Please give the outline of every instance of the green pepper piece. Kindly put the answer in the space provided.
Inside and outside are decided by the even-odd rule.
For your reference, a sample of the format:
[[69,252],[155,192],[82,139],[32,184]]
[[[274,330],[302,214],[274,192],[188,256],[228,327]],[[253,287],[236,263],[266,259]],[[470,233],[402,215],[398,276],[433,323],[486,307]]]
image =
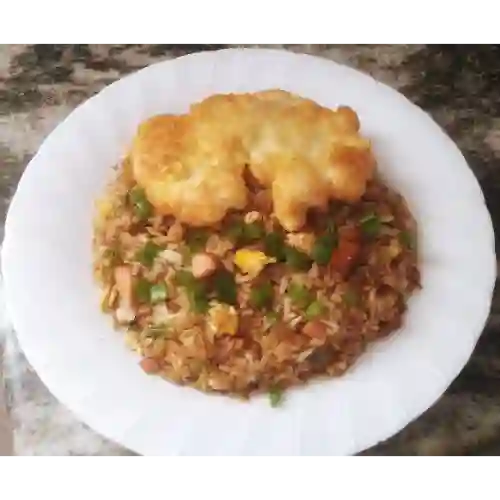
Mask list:
[[193,254],[200,252],[204,250],[209,236],[209,231],[205,229],[199,228],[194,229],[190,229],[186,238],[187,244],[190,250]]
[[226,236],[235,244],[246,245],[261,240],[265,235],[265,229],[263,224],[259,220],[248,224],[240,219],[232,222],[227,231],[226,232]]
[[293,270],[300,271],[306,271],[311,268],[312,262],[309,256],[303,252],[295,248],[290,246],[286,246],[285,249],[286,262]]
[[153,304],[165,301],[168,297],[168,289],[165,283],[158,283],[151,286],[150,291],[150,302]]
[[244,224],[243,233],[243,243],[246,244],[257,241],[261,239],[265,236],[265,230],[263,225],[260,221],[256,221],[248,224]]
[[338,240],[336,232],[332,232],[328,231],[328,232],[319,236],[316,240],[313,246],[311,254],[312,259],[319,265],[327,265],[330,261],[333,250],[338,246]]
[[280,318],[279,313],[275,311],[271,310],[273,311],[268,311],[265,316],[269,323],[272,325],[278,322]]
[[153,213],[153,207],[147,198],[144,190],[139,187],[135,187],[130,191],[129,196],[130,203],[132,204],[135,214],[139,219],[144,220],[148,219]]
[[322,315],[326,312],[326,307],[320,301],[316,300],[312,302],[311,302],[307,308],[305,313],[306,319],[311,320],[312,320]]
[[283,396],[284,394],[282,390],[278,388],[273,388],[269,390],[269,399],[271,407],[275,408],[279,406],[283,400]]
[[287,293],[291,300],[293,304],[298,307],[302,309],[306,309],[311,303],[314,299],[309,289],[303,285],[296,283],[292,283],[288,286]]
[[140,303],[149,303],[150,297],[151,283],[144,278],[139,278],[135,285],[135,295],[137,299]]
[[209,308],[209,301],[206,289],[201,282],[197,282],[195,286],[189,290],[187,290],[190,305],[193,311],[198,314],[203,314],[207,312]]
[[413,251],[416,247],[416,240],[415,235],[410,232],[411,231],[403,230],[399,235],[399,239],[402,244],[407,248]]
[[205,283],[196,279],[191,272],[184,270],[180,270],[176,273],[175,280],[176,284],[184,288],[186,292],[192,310],[196,313],[201,314],[206,312],[209,307],[208,295]]
[[216,298],[220,302],[227,303],[225,304],[235,305],[237,302],[237,287],[234,276],[231,272],[226,269],[219,269],[215,274],[213,278],[213,286]]
[[183,287],[187,287],[193,284],[196,280],[192,274],[192,273],[186,270],[182,269],[178,270],[175,276],[174,280],[177,285]]
[[283,235],[275,231],[265,235],[264,240],[264,248],[265,254],[276,259],[279,262],[285,262],[286,258],[285,250],[286,246]]
[[254,287],[253,287],[250,293],[250,304],[256,309],[263,309],[271,307],[272,305],[274,291],[272,286],[270,282],[265,282]]
[[235,244],[238,244],[243,236],[245,224],[243,220],[234,220],[229,226],[224,235],[229,239]]
[[360,220],[360,226],[362,231],[365,236],[369,237],[373,237],[377,236],[380,231],[382,224],[380,219],[377,214],[372,213],[366,216]]
[[141,250],[137,253],[136,259],[142,264],[148,268],[152,267],[155,259],[162,249],[162,248],[153,242],[152,241],[148,241]]

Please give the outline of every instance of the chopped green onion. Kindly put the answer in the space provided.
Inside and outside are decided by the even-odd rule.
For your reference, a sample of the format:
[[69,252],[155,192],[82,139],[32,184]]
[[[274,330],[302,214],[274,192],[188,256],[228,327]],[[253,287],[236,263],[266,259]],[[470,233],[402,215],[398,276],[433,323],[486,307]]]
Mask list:
[[274,311],[268,311],[265,316],[268,322],[272,325],[278,322],[280,318],[280,316],[278,312]]
[[168,291],[167,287],[165,283],[158,283],[151,286],[150,293],[150,300],[153,304],[164,301],[168,298]]
[[244,243],[247,244],[252,242],[257,241],[263,238],[265,234],[265,229],[263,225],[260,221],[257,221],[244,225],[243,234]]
[[241,240],[244,230],[245,224],[243,220],[234,220],[230,225],[227,230],[225,234],[235,245]]
[[317,300],[316,300],[309,304],[307,308],[305,313],[306,319],[311,320],[316,318],[322,315],[326,312],[326,308],[324,304]]
[[204,283],[200,281],[196,281],[189,286],[185,288],[191,308],[194,312],[198,314],[202,314],[207,312],[209,308],[209,301],[207,291]]
[[336,232],[332,232],[328,231],[328,232],[319,236],[316,240],[313,246],[311,254],[312,259],[319,265],[327,265],[330,261],[333,250],[338,246],[338,240]]
[[237,302],[237,287],[234,276],[231,272],[226,269],[221,269],[216,272],[213,278],[213,286],[216,298],[218,301],[232,305],[235,305]]
[[130,191],[129,196],[129,200],[133,207],[135,215],[136,215],[142,220],[148,219],[153,213],[153,208],[150,202],[149,202],[143,189],[139,187],[136,187]]
[[372,213],[366,216],[360,220],[361,229],[364,235],[369,237],[373,237],[377,235],[381,228],[382,224],[380,219],[378,215]]
[[286,262],[293,270],[300,271],[306,271],[311,268],[312,262],[309,256],[305,253],[291,246],[287,246],[285,249]]
[[136,283],[135,288],[135,295],[137,299],[140,303],[149,303],[150,297],[151,283],[144,278],[139,278]]
[[165,324],[162,324],[158,325],[151,325],[147,328],[146,335],[148,337],[150,337],[156,339],[165,336],[169,336],[170,332],[169,326]]
[[265,230],[264,225],[259,220],[248,224],[241,220],[235,220],[229,227],[226,233],[226,235],[233,243],[238,244],[246,245],[262,239],[265,235]]
[[205,229],[199,228],[191,229],[188,234],[186,238],[187,244],[191,252],[194,253],[200,252],[204,250],[209,236],[209,231]]
[[287,293],[294,305],[302,309],[306,309],[311,303],[314,299],[309,289],[303,285],[296,283],[292,283],[288,286]]
[[261,309],[268,308],[272,306],[273,296],[273,288],[270,282],[265,282],[261,284],[253,287],[250,293],[250,304],[256,309]]
[[283,399],[283,392],[281,389],[277,388],[273,388],[269,390],[269,399],[271,407],[275,408],[279,406]]
[[191,272],[182,269],[178,271],[177,272],[174,279],[176,284],[179,286],[184,287],[188,287],[192,285],[196,280]]
[[415,235],[410,232],[411,231],[404,230],[400,233],[399,238],[401,243],[406,247],[411,250],[414,250],[416,246],[416,241]]
[[189,271],[184,270],[180,270],[176,273],[175,280],[176,284],[184,288],[186,292],[192,310],[196,313],[201,314],[206,312],[209,307],[209,301],[205,283],[196,279]]
[[141,250],[137,254],[136,258],[140,263],[149,268],[153,265],[155,259],[162,249],[162,248],[153,242],[152,241],[148,241]]
[[286,248],[284,236],[278,232],[274,231],[265,235],[264,240],[264,248],[265,254],[276,259],[277,261],[282,262],[286,260],[285,248]]

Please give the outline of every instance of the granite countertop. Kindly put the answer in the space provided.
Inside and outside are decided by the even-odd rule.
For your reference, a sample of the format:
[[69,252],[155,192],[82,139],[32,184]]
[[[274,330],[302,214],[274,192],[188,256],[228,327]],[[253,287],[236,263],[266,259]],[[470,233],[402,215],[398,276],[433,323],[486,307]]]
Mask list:
[[[355,67],[396,88],[432,115],[458,144],[481,184],[496,228],[500,222],[500,46],[364,46],[294,45],[284,47],[289,50],[314,54]],[[151,45],[77,46],[43,45],[35,46],[0,46],[0,186],[1,238],[6,210],[24,168],[47,134],[79,104],[118,78],[151,63],[196,51],[223,48],[215,45]],[[389,455],[432,454],[459,454],[500,455],[500,298],[496,292],[488,323],[471,360],[443,397],[432,408],[396,436],[364,453]],[[18,346],[14,335],[0,313],[0,354],[3,347],[3,372],[5,380],[7,405],[14,427],[15,452],[22,455],[122,455],[130,452],[104,439],[75,419],[71,413],[54,399],[30,367]]]

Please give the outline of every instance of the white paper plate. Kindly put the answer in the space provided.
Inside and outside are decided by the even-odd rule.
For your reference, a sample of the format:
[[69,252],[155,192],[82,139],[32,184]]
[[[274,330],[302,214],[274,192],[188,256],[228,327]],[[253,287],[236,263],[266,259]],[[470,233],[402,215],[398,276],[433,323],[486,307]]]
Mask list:
[[[49,137],[26,169],[8,214],[2,259],[9,308],[21,345],[33,367],[53,394],[93,429],[141,454],[353,454],[388,438],[427,409],[439,397],[467,362],[487,318],[496,274],[493,229],[480,188],[458,149],[428,116],[395,91],[354,70],[318,58],[279,51],[238,49],[190,55],[151,66],[115,83],[76,109]],[[121,334],[112,330],[109,319],[99,312],[98,293],[91,276],[91,221],[94,199],[102,192],[112,167],[123,154],[139,122],[153,114],[186,112],[189,104],[217,92],[255,91],[268,88],[282,88],[313,99],[325,106],[350,105],[359,112],[363,133],[372,138],[383,175],[406,197],[419,223],[423,291],[413,297],[404,329],[386,341],[375,344],[346,376],[289,392],[284,407],[272,410],[264,396],[245,404],[222,396],[210,396],[145,375],[138,367],[136,355],[126,349]]]

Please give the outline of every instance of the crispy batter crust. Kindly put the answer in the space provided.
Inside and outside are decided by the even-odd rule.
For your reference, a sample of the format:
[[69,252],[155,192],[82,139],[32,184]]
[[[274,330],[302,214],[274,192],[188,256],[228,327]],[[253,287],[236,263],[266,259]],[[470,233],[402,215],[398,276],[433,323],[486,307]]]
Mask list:
[[270,90],[251,94],[214,95],[192,106],[188,114],[155,116],[141,124],[132,145],[130,156],[136,181],[144,188],[148,198],[160,213],[174,216],[180,221],[194,226],[211,225],[220,221],[229,209],[242,209],[247,201],[247,188],[243,177],[246,166],[262,185],[271,188],[275,213],[282,226],[289,231],[298,230],[304,224],[307,208],[325,206],[330,199],[356,202],[364,193],[367,181],[372,177],[375,164],[369,141],[360,136],[358,115],[350,108],[340,107],[335,111],[325,108],[310,100],[279,90]]

